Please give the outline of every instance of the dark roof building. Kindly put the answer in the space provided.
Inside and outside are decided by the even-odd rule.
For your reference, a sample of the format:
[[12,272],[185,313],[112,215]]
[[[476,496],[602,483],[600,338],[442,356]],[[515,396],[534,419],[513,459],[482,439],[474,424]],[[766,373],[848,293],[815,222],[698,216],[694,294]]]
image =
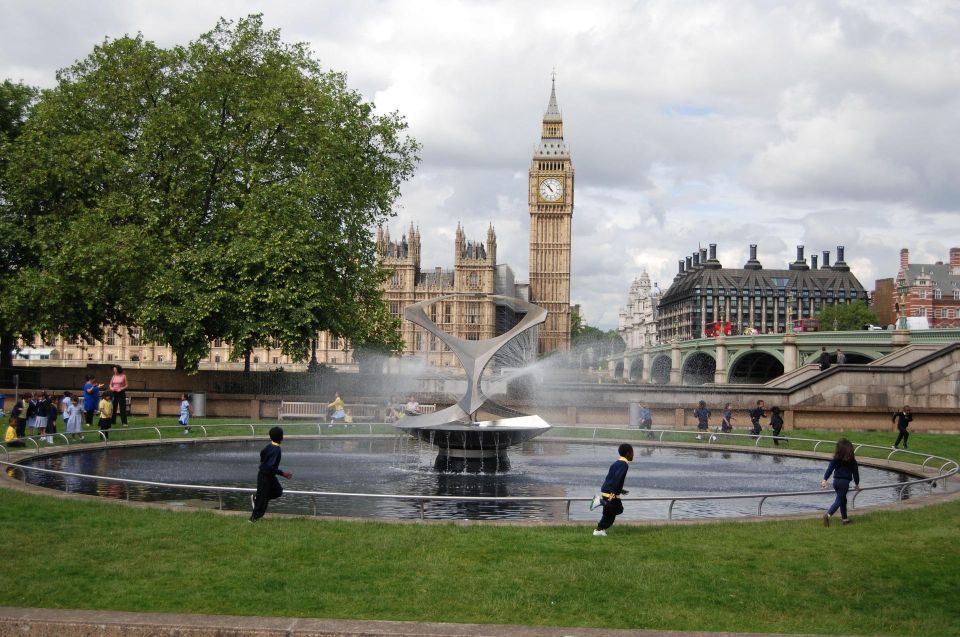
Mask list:
[[750,257],[741,269],[724,268],[716,256],[716,244],[710,244],[709,251],[704,247],[679,262],[679,270],[673,281],[660,300],[658,325],[660,342],[702,337],[707,331],[707,325],[716,322],[730,322],[733,334],[785,332],[788,322],[813,318],[824,306],[855,301],[867,301],[867,294],[844,260],[844,246],[837,246],[837,262],[830,266],[830,251],[823,251],[823,263],[818,266],[818,256],[812,254],[809,265],[804,257],[804,246],[798,246],[796,260],[783,269],[766,270],[757,259],[757,245],[750,245]]

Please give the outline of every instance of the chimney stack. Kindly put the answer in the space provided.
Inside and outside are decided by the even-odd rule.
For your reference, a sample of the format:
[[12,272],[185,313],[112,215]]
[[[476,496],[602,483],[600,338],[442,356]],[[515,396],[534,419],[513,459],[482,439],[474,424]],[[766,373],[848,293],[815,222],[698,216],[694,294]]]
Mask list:
[[812,270],[816,270],[818,266],[818,255],[814,254],[812,254],[810,258],[811,260],[811,268]]
[[704,267],[708,269],[718,269],[722,268],[722,264],[717,260],[716,251],[717,246],[714,242],[709,245],[709,257],[704,263]]
[[821,269],[831,269],[830,262],[830,251],[825,250],[823,253],[823,263]]
[[692,254],[692,260],[694,268],[695,269],[699,269],[700,267],[700,255],[699,251]]
[[686,271],[690,273],[693,269],[692,257],[688,255],[685,259],[686,265]]
[[679,267],[678,272],[678,274],[685,274],[685,264],[683,260],[679,260],[678,263]]
[[845,249],[844,246],[837,246],[837,259],[833,266],[833,270],[840,271],[849,271],[849,266],[845,263],[844,258],[844,253]]
[[951,247],[949,253],[949,262],[951,270],[951,275],[960,275],[960,247]]
[[797,256],[796,261],[788,266],[790,270],[808,270],[809,268],[806,263],[804,257],[804,245],[797,245]]
[[[902,248],[900,251],[900,269],[903,270],[907,269],[909,262],[909,250],[906,248]],[[951,253],[952,256],[952,250]]]
[[707,249],[705,248],[701,248],[699,249],[700,257],[700,261],[701,265],[705,265],[707,260]]
[[744,269],[753,270],[758,270],[762,269],[762,265],[760,263],[757,259],[757,244],[750,244],[749,249],[749,259],[745,265],[744,264]]

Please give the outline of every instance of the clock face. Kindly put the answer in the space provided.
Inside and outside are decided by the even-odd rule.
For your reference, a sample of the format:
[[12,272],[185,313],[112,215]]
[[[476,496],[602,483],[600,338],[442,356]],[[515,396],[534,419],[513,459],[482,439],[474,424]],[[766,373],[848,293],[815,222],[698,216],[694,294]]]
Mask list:
[[555,202],[560,201],[563,197],[563,183],[560,179],[553,177],[542,179],[539,185],[539,195],[542,200],[549,202]]

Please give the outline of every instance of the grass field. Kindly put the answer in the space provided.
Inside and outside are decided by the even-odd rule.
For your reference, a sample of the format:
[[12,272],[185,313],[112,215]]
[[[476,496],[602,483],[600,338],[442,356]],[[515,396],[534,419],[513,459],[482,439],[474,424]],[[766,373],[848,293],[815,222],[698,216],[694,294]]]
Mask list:
[[[818,520],[733,522],[698,525],[615,525],[607,538],[593,538],[590,525],[516,526],[441,523],[400,524],[270,517],[253,526],[243,516],[127,507],[116,503],[45,497],[0,489],[0,524],[5,540],[3,605],[195,613],[690,630],[908,635],[956,635],[960,630],[960,605],[955,600],[960,581],[960,502],[857,515],[852,526],[823,528]],[[960,437],[916,435],[910,447],[956,458]],[[872,442],[871,435],[852,433],[855,442]],[[802,432],[826,438],[826,432]]]

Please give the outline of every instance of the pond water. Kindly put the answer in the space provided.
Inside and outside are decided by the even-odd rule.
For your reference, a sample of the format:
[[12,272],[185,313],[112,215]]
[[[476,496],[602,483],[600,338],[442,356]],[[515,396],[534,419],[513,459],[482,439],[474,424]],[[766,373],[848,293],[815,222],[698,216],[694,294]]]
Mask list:
[[[282,469],[293,472],[294,480],[280,480],[287,490],[357,493],[502,497],[509,496],[589,498],[596,493],[617,453],[615,445],[536,439],[509,450],[509,469],[498,473],[451,473],[434,471],[436,449],[406,436],[370,437],[288,438],[283,445]],[[638,445],[625,485],[630,492],[622,519],[666,519],[669,502],[631,502],[634,497],[749,494],[817,490],[826,461],[751,453]],[[34,466],[76,473],[168,483],[254,488],[262,441],[240,441],[190,442],[134,447],[92,448],[23,462]],[[501,502],[435,501],[424,504],[424,516],[431,519],[477,519],[590,520],[600,517],[583,502],[572,502],[568,515],[566,501]],[[218,507],[217,493],[162,486],[127,485],[103,480],[27,472],[28,482],[60,490],[142,501],[161,501],[199,507]],[[306,496],[290,494],[271,502],[269,512],[358,517],[418,518],[422,514],[417,501],[336,496]],[[756,514],[758,498],[675,503],[673,518],[741,517]],[[832,501],[832,489],[822,495],[769,499],[763,506],[764,515],[823,511]],[[911,478],[896,472],[861,466],[862,486],[905,482]],[[895,489],[862,492],[856,499],[857,509],[896,501]],[[249,493],[222,494],[224,509],[249,510]],[[908,486],[904,498],[927,494],[928,486]]]

